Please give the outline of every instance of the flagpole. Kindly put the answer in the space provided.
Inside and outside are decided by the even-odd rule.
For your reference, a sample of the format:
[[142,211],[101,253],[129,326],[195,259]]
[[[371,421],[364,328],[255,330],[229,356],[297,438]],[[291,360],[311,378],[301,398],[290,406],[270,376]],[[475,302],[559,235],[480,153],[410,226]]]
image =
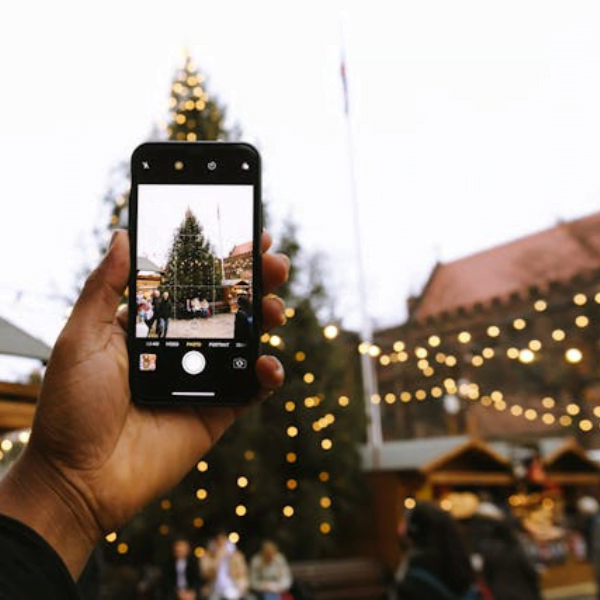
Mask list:
[[219,232],[219,239],[221,259],[220,261],[221,265],[221,275],[223,281],[225,279],[224,260],[224,250],[223,243],[222,226],[221,221],[219,204],[217,204],[217,216]]
[[[365,343],[370,347],[372,343],[373,333],[368,311],[364,263],[360,225],[360,211],[355,166],[354,143],[350,113],[348,86],[345,57],[345,42],[344,19],[342,19],[342,51],[341,72],[344,97],[344,106],[350,187],[354,232],[355,257],[357,266],[357,294],[359,302],[359,311],[361,318],[361,342]],[[372,454],[373,466],[379,466],[379,451],[382,444],[382,435],[380,405],[373,401],[378,389],[372,358],[368,352],[360,352],[360,358],[364,400],[367,419],[367,442]]]

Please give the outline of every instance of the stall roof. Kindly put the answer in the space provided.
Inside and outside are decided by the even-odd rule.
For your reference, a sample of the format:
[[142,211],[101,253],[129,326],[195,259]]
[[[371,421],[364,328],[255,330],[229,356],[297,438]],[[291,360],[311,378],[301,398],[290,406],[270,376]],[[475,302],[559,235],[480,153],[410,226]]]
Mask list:
[[148,258],[141,256],[137,256],[137,267],[138,271],[143,271],[161,273],[164,271],[161,268]]
[[222,281],[222,285],[226,286],[245,285],[249,285],[249,281],[245,279],[223,279]]
[[42,341],[38,339],[4,319],[0,316],[0,354],[10,355],[36,359],[43,361],[47,361],[50,355],[51,348]]
[[574,438],[570,437],[562,440],[562,444],[556,446],[546,453],[542,453],[543,461],[548,472],[567,471],[572,470],[573,466],[578,467],[578,471],[592,473],[597,475],[600,474],[600,468],[587,454]]
[[427,473],[449,464],[460,456],[470,453],[474,453],[486,457],[489,463],[498,466],[501,470],[509,467],[508,461],[483,442],[466,436],[447,436],[443,437],[423,438],[388,442],[384,443],[379,452],[379,464],[375,465],[371,451],[366,447],[362,449],[363,467],[366,471],[384,470],[403,471],[419,471]]

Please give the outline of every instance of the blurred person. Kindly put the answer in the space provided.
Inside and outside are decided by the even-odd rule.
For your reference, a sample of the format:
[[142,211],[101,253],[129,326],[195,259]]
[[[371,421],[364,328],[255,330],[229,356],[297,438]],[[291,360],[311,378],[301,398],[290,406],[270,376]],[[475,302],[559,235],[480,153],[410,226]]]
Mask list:
[[272,540],[265,540],[262,544],[260,551],[251,559],[250,566],[250,589],[258,600],[282,600],[285,593],[290,590],[292,583],[292,577],[290,569],[286,559]]
[[589,555],[596,583],[597,595],[598,600],[600,600],[600,512],[596,511],[590,524],[590,530],[591,530]]
[[[246,410],[223,407],[196,409],[189,407],[148,409],[132,403],[128,382],[128,360],[125,331],[127,320],[126,311],[115,314],[129,280],[129,245],[127,233],[114,232],[108,251],[98,267],[88,278],[68,320],[53,349],[41,389],[29,442],[16,462],[0,482],[0,599],[5,600],[76,600],[78,595],[75,583],[95,546],[110,532],[115,531],[149,502],[172,488],[215,443],[236,418]],[[262,401],[283,383],[283,367],[275,357],[263,356],[255,363],[261,389],[255,400]],[[265,254],[262,262],[264,294],[268,294],[287,279],[289,261],[285,256]],[[268,329],[283,324],[285,306],[282,300],[268,295],[263,301],[264,326]],[[270,244],[269,235],[263,234],[262,246],[265,253]]]
[[225,532],[221,531],[211,541],[204,556],[200,559],[200,571],[203,578],[207,580],[206,595],[210,600],[239,600],[246,597],[249,585],[247,564],[244,556],[230,540]]
[[420,502],[408,513],[405,525],[405,536],[409,544],[409,548],[396,574],[397,585],[396,590],[398,600],[480,600],[482,597],[476,584],[475,576],[471,567],[469,557],[462,541],[458,527],[450,515],[431,503]]
[[576,504],[577,512],[573,519],[572,527],[581,537],[584,546],[583,551],[575,552],[578,557],[593,562],[594,550],[594,531],[595,525],[600,509],[598,502],[593,496],[583,496],[578,499]]
[[201,579],[197,561],[195,557],[192,553],[191,545],[187,539],[182,537],[174,540],[172,547],[172,556],[163,569],[163,590],[166,600],[199,600],[200,596]]
[[513,529],[500,509],[491,503],[485,502],[479,506],[478,511],[463,524],[468,542],[478,572],[482,577],[494,600],[542,600],[538,573]]

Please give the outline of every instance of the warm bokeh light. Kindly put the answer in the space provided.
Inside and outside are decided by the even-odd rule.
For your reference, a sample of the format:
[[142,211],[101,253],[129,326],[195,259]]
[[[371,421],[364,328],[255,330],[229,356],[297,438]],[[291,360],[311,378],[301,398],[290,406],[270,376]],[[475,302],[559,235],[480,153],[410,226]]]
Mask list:
[[348,397],[346,396],[340,396],[338,399],[338,403],[341,407],[345,407],[349,405],[350,401]]
[[458,334],[457,338],[459,342],[465,344],[471,341],[472,337],[470,333],[466,331],[463,331]]
[[122,555],[127,554],[129,550],[128,544],[127,544],[123,542],[117,546],[117,552]]
[[577,348],[568,348],[565,353],[565,358],[569,363],[574,364],[578,363],[582,360],[583,356],[582,352]]
[[526,328],[527,324],[527,322],[522,318],[518,318],[513,321],[513,327],[517,330],[522,330]]
[[332,324],[328,324],[323,330],[323,334],[326,339],[331,340],[335,339],[338,335],[339,334],[339,330],[337,326]]
[[519,355],[519,361],[522,363],[527,364],[532,363],[535,359],[535,354],[531,349],[528,348],[520,350]]
[[437,347],[440,345],[441,341],[440,337],[436,335],[432,335],[428,338],[428,342],[431,347]]
[[555,400],[551,397],[544,397],[542,400],[542,404],[544,408],[549,409],[553,409],[556,404]]
[[327,496],[324,496],[320,498],[320,506],[325,509],[326,509],[330,508],[332,503],[331,499]]

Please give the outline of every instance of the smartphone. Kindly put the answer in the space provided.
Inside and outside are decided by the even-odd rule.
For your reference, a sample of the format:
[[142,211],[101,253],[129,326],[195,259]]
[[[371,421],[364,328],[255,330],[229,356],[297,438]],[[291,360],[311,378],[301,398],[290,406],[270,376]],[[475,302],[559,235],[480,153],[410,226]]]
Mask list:
[[132,184],[129,208],[129,230],[131,249],[131,271],[129,285],[129,319],[128,338],[130,387],[134,401],[146,405],[245,405],[259,389],[254,367],[259,353],[261,316],[261,220],[260,157],[256,149],[246,143],[204,142],[144,143],[134,151],[131,161]]

